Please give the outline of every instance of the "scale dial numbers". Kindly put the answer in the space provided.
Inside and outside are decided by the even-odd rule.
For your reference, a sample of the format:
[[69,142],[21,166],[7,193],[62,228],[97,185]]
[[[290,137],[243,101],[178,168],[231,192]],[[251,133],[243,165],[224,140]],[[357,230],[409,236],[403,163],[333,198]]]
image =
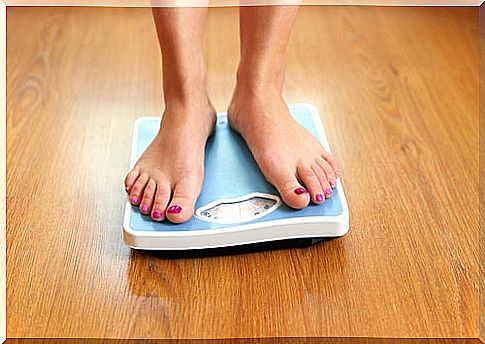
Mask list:
[[228,200],[222,200],[218,202],[213,202],[208,206],[198,209],[196,216],[202,220],[210,222],[233,223],[238,223],[250,221],[268,214],[274,210],[281,204],[279,197],[272,195],[263,195],[257,194],[247,198]]

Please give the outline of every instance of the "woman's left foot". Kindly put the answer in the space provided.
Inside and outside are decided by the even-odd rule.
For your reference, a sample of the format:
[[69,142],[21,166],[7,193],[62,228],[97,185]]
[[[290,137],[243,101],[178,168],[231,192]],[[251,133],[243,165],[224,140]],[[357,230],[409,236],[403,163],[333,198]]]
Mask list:
[[284,202],[290,207],[300,209],[306,207],[310,201],[317,204],[321,203],[331,196],[336,185],[336,180],[340,175],[339,169],[335,160],[312,134],[296,122],[291,115],[279,89],[268,84],[260,88],[265,83],[258,83],[258,90],[238,85],[228,110],[228,119],[233,129],[240,133],[245,140],[266,179],[278,190]]

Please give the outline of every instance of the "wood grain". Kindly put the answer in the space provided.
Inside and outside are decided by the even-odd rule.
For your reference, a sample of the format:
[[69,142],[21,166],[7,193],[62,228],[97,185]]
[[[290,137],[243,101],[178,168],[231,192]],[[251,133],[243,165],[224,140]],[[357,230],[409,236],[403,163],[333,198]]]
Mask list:
[[0,235],[0,341],[6,340],[6,138],[6,51],[6,6],[0,2],[0,35],[1,39],[0,52],[0,75],[1,83],[0,106],[0,118],[1,122],[0,127],[0,211],[0,226],[1,230]]
[[[485,344],[485,201],[485,170],[481,167],[479,170],[479,192],[480,206],[479,210],[480,222],[480,285],[479,283],[480,298],[479,315],[480,313],[479,326],[479,337]],[[485,6],[481,6],[479,10],[479,33],[480,55],[479,89],[480,104],[479,105],[479,114],[480,118],[479,123],[479,132],[481,138],[479,148],[479,159],[481,162],[485,161],[485,145],[483,142],[483,137],[485,137],[485,57]]]
[[272,338],[236,338],[214,339],[153,339],[149,340],[129,339],[103,339],[81,338],[74,339],[60,338],[32,338],[26,339],[22,338],[14,339],[8,339],[6,344],[54,344],[52,343],[63,344],[138,344],[141,342],[144,344],[198,344],[202,343],[219,344],[319,344],[323,343],[328,344],[483,344],[478,338],[386,338],[360,338],[356,337],[338,338],[316,338],[274,337]]
[[[478,170],[478,66],[478,8],[303,7],[289,46],[286,101],[315,103],[324,122],[332,149],[342,166],[350,210],[351,230],[347,236],[310,247],[224,256],[172,259],[131,251],[121,241],[122,215],[125,199],[122,182],[128,168],[132,126],[135,117],[160,114],[162,107],[159,53],[149,9],[83,8],[8,8],[7,96],[7,307],[8,337],[200,338],[302,336],[429,337],[478,337]],[[235,80],[238,51],[236,8],[210,9],[205,45],[211,98],[219,111],[225,111]]]

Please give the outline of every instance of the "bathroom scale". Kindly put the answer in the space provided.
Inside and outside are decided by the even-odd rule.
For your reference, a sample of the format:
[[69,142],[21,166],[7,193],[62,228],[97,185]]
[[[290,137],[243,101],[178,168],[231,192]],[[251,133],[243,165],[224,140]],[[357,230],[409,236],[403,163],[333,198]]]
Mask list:
[[[123,236],[125,244],[134,249],[151,250],[190,250],[218,248],[292,239],[318,239],[343,236],[349,229],[349,217],[348,208],[340,178],[331,197],[318,205],[311,203],[305,209],[295,210],[285,205],[274,187],[266,181],[242,137],[231,129],[228,123],[226,113],[218,114],[214,134],[208,139],[205,150],[205,174],[201,193],[197,200],[193,216],[189,221],[181,224],[170,223],[166,220],[159,222],[153,221],[149,215],[142,214],[137,207],[132,205],[127,201],[124,215]],[[141,117],[136,120],[134,127],[131,161],[132,167],[159,131],[160,117]],[[321,143],[327,151],[331,151],[319,116],[315,107],[309,104],[291,104],[288,109],[297,122],[311,132]]]

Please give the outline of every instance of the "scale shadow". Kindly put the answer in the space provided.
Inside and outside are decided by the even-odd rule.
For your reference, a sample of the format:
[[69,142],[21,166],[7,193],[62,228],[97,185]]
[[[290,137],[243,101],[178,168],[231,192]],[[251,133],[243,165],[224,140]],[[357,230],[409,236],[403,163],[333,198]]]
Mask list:
[[183,250],[169,250],[157,251],[133,249],[133,251],[139,254],[153,256],[159,258],[168,259],[206,258],[224,256],[230,256],[254,253],[269,251],[290,249],[295,248],[305,248],[323,241],[330,241],[338,238],[302,238],[281,240],[233,246],[214,248]]

